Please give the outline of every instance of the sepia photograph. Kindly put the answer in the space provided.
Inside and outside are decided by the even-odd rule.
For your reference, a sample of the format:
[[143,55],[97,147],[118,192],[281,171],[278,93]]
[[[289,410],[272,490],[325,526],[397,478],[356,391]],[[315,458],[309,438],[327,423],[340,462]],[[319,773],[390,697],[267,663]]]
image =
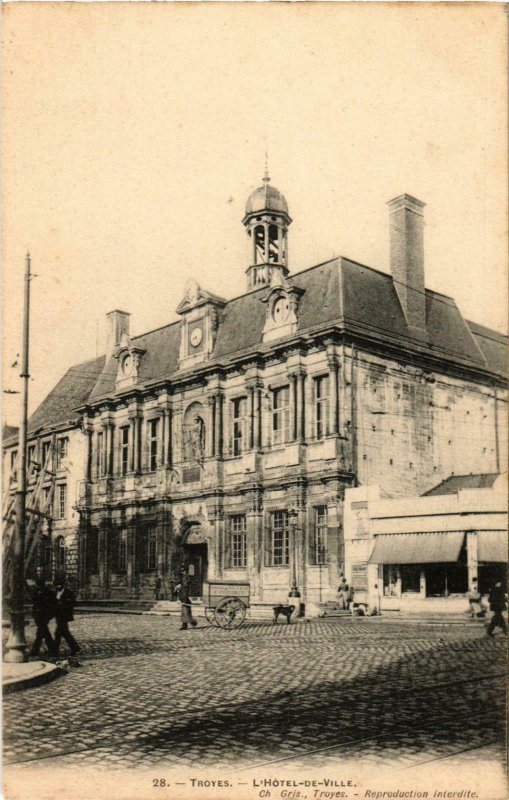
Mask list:
[[492,2],[42,2],[4,2],[2,9],[2,572],[3,798],[12,800],[504,800],[508,794],[506,760],[508,499],[507,326],[508,291],[507,6]]

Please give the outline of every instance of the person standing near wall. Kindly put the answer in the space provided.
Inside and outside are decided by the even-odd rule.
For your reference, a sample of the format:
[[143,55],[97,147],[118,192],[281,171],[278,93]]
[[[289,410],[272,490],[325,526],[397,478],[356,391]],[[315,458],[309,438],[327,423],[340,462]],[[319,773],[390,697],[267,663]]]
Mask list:
[[339,605],[340,609],[345,610],[349,610],[350,598],[350,589],[345,577],[341,573],[338,589],[339,601]]
[[481,595],[479,591],[477,579],[478,578],[474,577],[469,590],[467,596],[469,603],[469,609],[467,613],[469,613],[472,619],[481,614],[481,608],[480,603],[481,599]]
[[493,615],[487,627],[487,635],[492,636],[495,627],[500,627],[505,635],[507,635],[507,625],[502,613],[507,609],[506,596],[501,581],[497,581],[495,585],[491,590],[489,596],[490,609],[493,611]]
[[197,622],[192,615],[192,607],[189,592],[189,578],[187,574],[183,574],[178,588],[181,605],[181,625],[180,630],[187,630],[189,623],[192,627],[196,627]]

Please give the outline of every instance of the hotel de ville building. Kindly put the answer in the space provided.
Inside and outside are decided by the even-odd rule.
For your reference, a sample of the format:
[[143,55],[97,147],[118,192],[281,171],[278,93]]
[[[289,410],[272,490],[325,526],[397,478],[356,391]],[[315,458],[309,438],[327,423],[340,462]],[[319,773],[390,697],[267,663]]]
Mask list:
[[[335,597],[340,574],[345,570],[343,510],[346,489],[374,483],[392,498],[423,495],[453,475],[493,475],[506,469],[506,337],[464,318],[453,299],[425,288],[424,245],[424,203],[406,193],[388,202],[391,275],[341,256],[292,274],[288,247],[292,221],[287,201],[266,176],[247,200],[243,222],[246,240],[245,293],[229,300],[189,279],[182,300],[175,299],[177,321],[131,338],[127,311],[110,311],[105,355],[71,368],[32,416],[29,425],[29,458],[37,467],[28,480],[47,505],[42,524],[34,525],[30,564],[41,563],[51,573],[64,569],[84,600],[152,600],[157,586],[159,598],[170,598],[183,563],[192,577],[192,597],[201,597],[205,580],[249,581],[252,608],[286,602],[292,581],[297,586],[308,614]],[[15,489],[16,434],[4,441],[6,469],[12,468],[10,489]],[[358,568],[352,582],[362,588],[365,578]]]

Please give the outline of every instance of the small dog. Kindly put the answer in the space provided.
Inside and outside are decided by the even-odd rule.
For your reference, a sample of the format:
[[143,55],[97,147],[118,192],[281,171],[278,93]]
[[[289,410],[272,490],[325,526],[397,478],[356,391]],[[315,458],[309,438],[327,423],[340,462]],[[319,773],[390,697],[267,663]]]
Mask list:
[[274,624],[277,623],[280,614],[286,617],[287,624],[290,624],[291,616],[295,609],[295,605],[285,605],[281,604],[273,607],[274,615]]

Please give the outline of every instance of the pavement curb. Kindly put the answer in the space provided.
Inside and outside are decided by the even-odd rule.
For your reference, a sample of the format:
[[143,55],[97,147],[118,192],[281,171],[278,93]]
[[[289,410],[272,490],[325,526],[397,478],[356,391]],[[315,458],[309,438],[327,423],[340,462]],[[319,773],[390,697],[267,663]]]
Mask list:
[[[51,663],[45,662],[27,662],[34,664],[34,671],[26,674],[5,679],[5,666],[12,666],[14,667],[19,665],[4,665],[4,673],[2,677],[2,690],[4,695],[36,686],[51,682],[57,678],[67,674],[67,671]],[[41,668],[35,672],[35,664],[42,664]],[[21,663],[20,667],[26,666]]]

